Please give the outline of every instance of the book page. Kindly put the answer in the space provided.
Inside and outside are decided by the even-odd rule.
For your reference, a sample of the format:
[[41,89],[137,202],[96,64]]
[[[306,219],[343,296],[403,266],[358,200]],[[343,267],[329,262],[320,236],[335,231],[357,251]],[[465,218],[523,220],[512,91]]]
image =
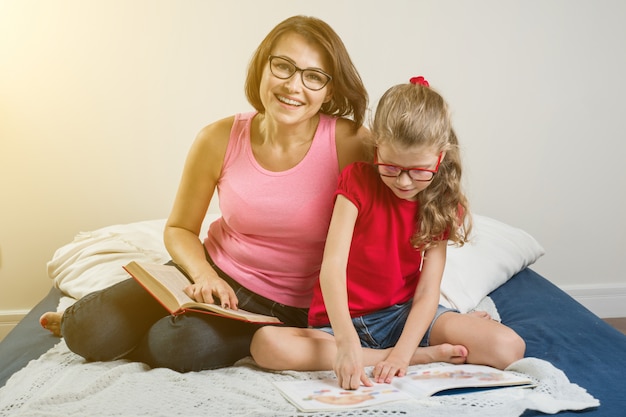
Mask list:
[[411,370],[402,378],[395,378],[392,383],[395,387],[411,394],[417,398],[424,398],[445,390],[464,388],[502,387],[520,385],[532,385],[532,381],[509,372],[503,371],[487,366],[468,364],[464,364],[429,368],[431,369]]
[[388,402],[411,399],[412,396],[388,384],[376,384],[372,387],[361,386],[356,390],[345,390],[339,387],[337,379],[329,378],[330,379],[299,381],[275,381],[274,384],[288,400],[301,411],[318,411],[339,410],[371,406]]
[[160,282],[165,285],[176,299],[179,305],[191,302],[195,302],[189,296],[184,293],[183,289],[192,283],[190,282],[185,275],[174,266],[172,265],[148,264],[142,263],[140,266],[147,272],[155,277]]
[[[183,290],[192,283],[179,269],[172,265],[150,264],[140,264],[132,261],[127,267],[128,272],[135,271],[137,279],[152,292],[155,297],[170,308],[172,313],[178,314],[188,311],[193,311],[205,313],[210,312],[214,314],[255,323],[282,323],[278,318],[266,315],[249,312],[241,309],[236,310],[222,307],[218,305],[198,302],[189,297]],[[177,306],[171,306],[172,298],[175,298]],[[167,288],[167,295],[163,289],[162,288]],[[138,273],[137,269],[141,270],[141,274]]]
[[274,383],[281,393],[301,411],[324,411],[366,407],[393,401],[402,401],[425,398],[442,391],[451,389],[468,388],[502,387],[513,386],[529,387],[533,386],[532,381],[528,379],[509,372],[499,370],[488,366],[463,364],[465,365],[433,366],[428,368],[410,369],[404,377],[397,377],[389,384],[375,384],[371,387],[362,386],[355,390],[345,390],[339,387],[337,379],[333,378],[318,380],[296,381],[282,381]]

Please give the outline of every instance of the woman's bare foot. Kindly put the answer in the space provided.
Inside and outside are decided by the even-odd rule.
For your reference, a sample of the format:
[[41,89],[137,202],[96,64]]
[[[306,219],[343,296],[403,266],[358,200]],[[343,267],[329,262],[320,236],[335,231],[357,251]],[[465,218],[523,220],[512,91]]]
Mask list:
[[46,312],[40,317],[39,321],[42,327],[50,331],[54,336],[61,337],[61,331],[62,313],[56,312]]
[[425,347],[418,347],[412,358],[410,363],[411,365],[420,364],[424,364],[436,362],[445,362],[453,364],[462,364],[466,362],[468,354],[468,349],[461,345],[455,345],[444,343],[444,344]]

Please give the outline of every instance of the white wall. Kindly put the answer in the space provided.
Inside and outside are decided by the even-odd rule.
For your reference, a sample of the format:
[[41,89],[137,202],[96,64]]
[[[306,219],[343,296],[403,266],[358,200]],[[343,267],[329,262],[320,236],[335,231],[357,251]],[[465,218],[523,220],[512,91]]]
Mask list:
[[114,224],[167,216],[188,147],[197,131],[209,121],[250,108],[243,94],[244,71],[253,50],[270,28],[291,14],[313,14],[329,22],[343,38],[370,92],[373,106],[386,87],[424,74],[452,105],[457,132],[464,147],[468,188],[475,211],[523,228],[536,237],[548,252],[533,268],[562,287],[626,288],[620,260],[626,248],[626,170],[623,165],[626,143],[622,121],[625,113],[626,75],[626,3],[620,0],[515,0],[293,1],[55,0],[0,0],[0,273],[0,310],[11,312],[30,308],[50,289],[45,266],[57,247],[71,240],[77,232]]

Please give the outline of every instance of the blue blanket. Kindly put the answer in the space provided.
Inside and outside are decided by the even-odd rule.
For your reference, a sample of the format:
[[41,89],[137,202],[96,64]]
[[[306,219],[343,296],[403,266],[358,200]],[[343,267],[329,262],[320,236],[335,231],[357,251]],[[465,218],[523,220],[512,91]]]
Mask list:
[[[514,329],[527,342],[526,356],[539,358],[548,361],[565,373],[571,382],[578,384],[600,401],[600,407],[584,412],[562,412],[558,416],[594,416],[626,417],[626,336],[613,328],[553,284],[530,269],[525,269],[490,294],[504,323]],[[544,414],[527,411],[523,416],[535,416]]]

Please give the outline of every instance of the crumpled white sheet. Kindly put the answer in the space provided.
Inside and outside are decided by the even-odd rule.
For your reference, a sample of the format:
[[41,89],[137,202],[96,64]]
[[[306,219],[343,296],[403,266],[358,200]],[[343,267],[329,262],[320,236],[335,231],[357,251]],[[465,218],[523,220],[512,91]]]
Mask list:
[[[78,233],[73,241],[57,249],[47,266],[48,276],[54,280],[54,284],[65,294],[73,298],[78,299],[89,293],[105,288],[130,277],[122,267],[131,261],[163,264],[171,259],[163,242],[163,231],[166,219],[157,219],[125,224],[114,225],[91,231]],[[210,223],[219,217],[217,213],[209,214],[205,219],[200,236],[205,237]]]
[[[250,357],[243,359],[234,366],[222,369],[182,374],[168,369],[150,369],[145,365],[124,360],[87,363],[84,359],[69,351],[63,339],[56,346],[10,378],[6,385],[0,389],[0,415],[5,417],[130,416],[170,417],[247,416],[261,417],[306,416],[346,416],[346,412],[300,413],[272,386],[272,381],[285,380],[300,380],[333,377],[333,372],[264,372],[257,368]],[[436,396],[425,399],[390,403],[375,407],[349,410],[348,416],[412,415],[445,416],[518,417],[528,408],[552,414],[562,410],[581,410],[599,405],[598,401],[577,385],[570,383],[565,374],[545,361],[533,358],[525,358],[511,365],[508,370],[525,374],[538,383],[535,389],[507,388],[465,394]]]
[[81,232],[77,234],[72,242],[58,249],[47,265],[48,275],[53,278],[56,286],[65,294],[77,299],[91,292],[105,288],[129,277],[126,271],[121,267],[133,260],[155,263],[164,263],[168,261],[169,257],[163,243],[162,235],[164,224],[163,220],[136,222],[131,225],[115,225],[89,232]]

